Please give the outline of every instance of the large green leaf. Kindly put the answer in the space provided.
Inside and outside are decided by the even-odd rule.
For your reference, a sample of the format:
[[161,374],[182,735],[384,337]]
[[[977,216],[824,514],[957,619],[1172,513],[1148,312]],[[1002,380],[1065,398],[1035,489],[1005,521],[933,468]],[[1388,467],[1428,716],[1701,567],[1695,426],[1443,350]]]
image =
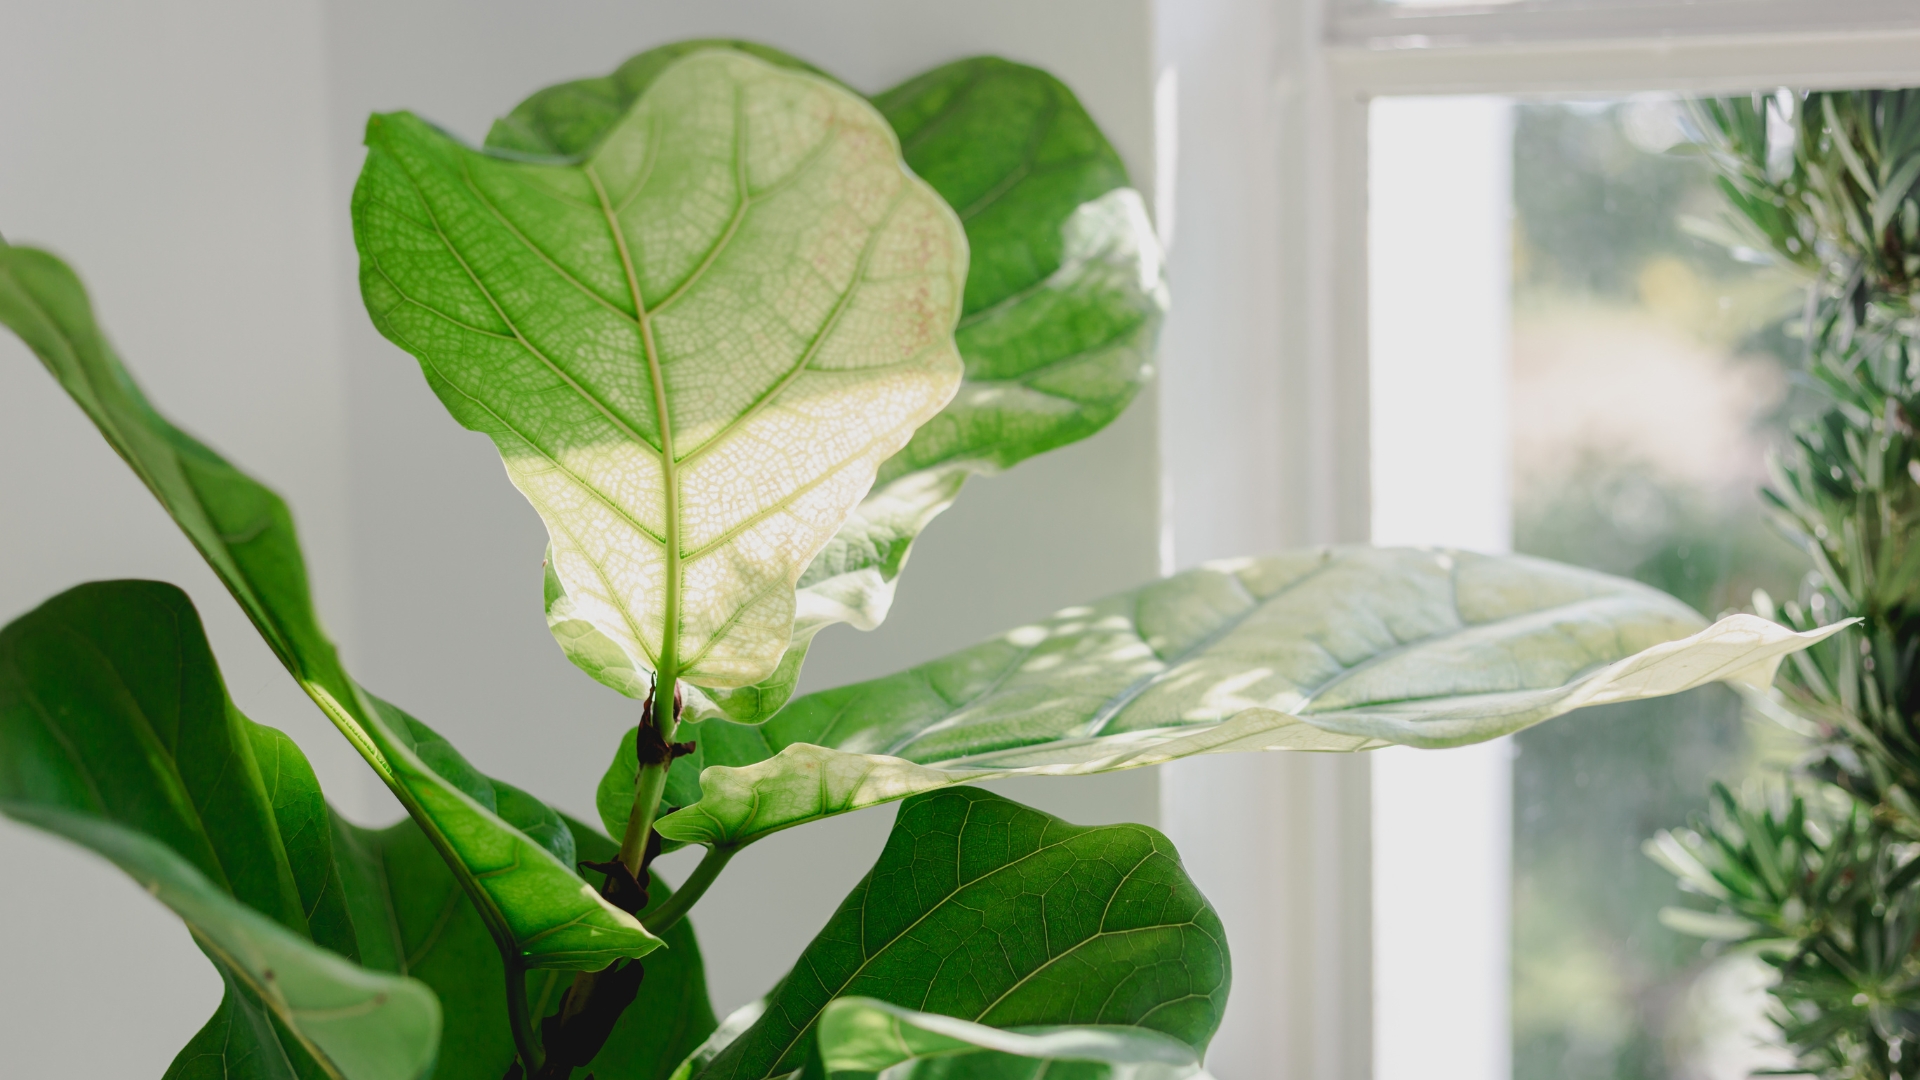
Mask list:
[[[901,140],[906,160],[962,217],[971,253],[962,317],[955,336],[967,373],[958,395],[879,471],[877,484],[800,577],[795,629],[787,654],[773,674],[748,686],[692,693],[688,715],[756,723],[772,715],[789,699],[814,632],[836,621],[871,629],[884,619],[914,538],[954,500],[969,475],[991,472],[1092,434],[1120,414],[1149,375],[1166,296],[1157,242],[1120,159],[1069,89],[1042,70],[980,56],[937,68],[873,98]],[[495,123],[486,146],[526,154],[579,156],[589,153],[673,60],[703,49],[732,48],[791,69],[820,72],[779,50],[739,41],[703,40],[666,45],[635,56],[609,76],[571,81],[539,91]],[[570,657],[597,679],[632,697],[645,697],[650,677],[577,611],[548,562],[548,624]]]
[[631,57],[608,76],[584,78],[550,86],[532,94],[491,126],[484,145],[489,149],[535,156],[578,157],[590,153],[614,126],[624,119],[642,93],[675,62],[694,53],[718,50],[734,50],[777,66],[831,80],[833,76],[780,50],[740,39],[690,39],[657,47]]
[[[443,1003],[447,1021],[435,1080],[499,1080],[516,1058],[507,1022],[503,964],[477,911],[411,820],[380,830],[363,829],[335,819],[342,870],[363,936],[362,953],[369,966],[413,976],[431,987]],[[663,948],[647,955],[641,989],[589,1070],[603,1080],[660,1080],[715,1027],[702,961],[691,924],[683,920],[662,934]],[[570,980],[568,973],[550,969],[527,974],[532,1015],[543,1016],[556,1010]],[[563,822],[581,859],[604,862],[613,858],[618,846],[583,825]],[[655,875],[649,890],[649,910],[666,901],[672,891]]]
[[221,578],[288,670],[389,786],[443,855],[452,861],[500,947],[529,965],[599,969],[618,957],[639,956],[659,944],[631,916],[607,903],[553,853],[429,766],[416,751],[415,733],[392,726],[375,703],[348,677],[314,612],[300,548],[284,502],[154,411],[130,378],[95,322],[85,291],[71,270],[46,252],[0,244],[0,321],[23,339],[161,502]]
[[805,1064],[819,1014],[834,997],[863,996],[997,1027],[1045,1025],[1129,1025],[1152,1029],[1202,1052],[1218,1025],[1230,982],[1226,943],[1218,918],[1185,874],[1169,841],[1145,826],[1079,827],[978,789],[955,789],[922,796],[903,804],[883,854],[771,995],[764,1015],[697,1074],[704,1080],[741,1080],[781,1075]]
[[0,630],[0,810],[84,844],[109,857],[180,914],[222,973],[228,989],[219,1012],[177,1058],[169,1077],[306,1075],[317,1067],[344,1078],[422,1076],[434,1059],[441,1022],[440,1006],[420,984],[367,971],[350,962],[361,952],[333,854],[325,802],[305,757],[283,733],[248,722],[231,704],[191,603],[181,591],[158,582],[123,581],[88,584],[68,591]]
[[1115,1026],[1045,1027],[1011,1031],[904,1008],[869,998],[838,998],[823,1010],[818,1025],[818,1059],[810,1062],[802,1080],[866,1080],[884,1071],[890,1080],[1154,1080],[1207,1080],[1192,1048],[1148,1029]]
[[[210,1032],[220,1032],[230,1056],[214,1074],[289,1078],[307,1074],[309,1058],[326,1075],[349,1080],[412,1080],[431,1074],[442,1015],[432,992],[418,982],[361,968],[235,900],[165,843],[102,818],[45,805],[7,801],[0,806],[8,815],[89,847],[116,863],[185,922],[203,950],[220,968],[229,988],[219,1014],[183,1052],[169,1076],[207,1075]],[[292,1038],[283,1045],[280,1032]]]
[[1149,765],[1195,754],[1278,749],[1351,751],[1391,744],[1443,747],[1488,740],[1585,706],[1671,694],[1716,680],[1766,687],[1782,657],[1842,628],[1799,634],[1753,616],[1733,616],[1712,626],[1678,601],[1638,583],[1534,559],[1419,549],[1341,548],[1214,564],[1088,605],[897,675],[807,696],[754,730],[709,721],[685,730],[700,748],[699,801],[657,823],[662,835],[682,842],[743,844],[778,829],[942,786],[1011,775],[1091,773]]
[[1118,155],[1069,89],[1044,71],[987,56],[947,64],[874,97],[900,137],[907,163],[952,205],[965,225],[971,252],[965,304],[955,338],[966,365],[966,379],[953,401],[880,470],[874,490],[801,579],[803,628],[806,622],[846,621],[868,630],[884,619],[912,541],[951,502],[968,475],[993,472],[1095,433],[1119,415],[1149,376],[1167,297],[1158,245],[1138,193],[1132,190]]
[[617,643],[633,664],[715,688],[750,685],[772,674],[792,637],[795,580],[871,486],[875,470],[951,397],[962,372],[951,338],[964,284],[965,238],[945,203],[901,166],[893,133],[867,103],[827,80],[722,49],[690,54],[666,66],[583,159],[530,159],[468,148],[407,113],[373,117],[353,210],[367,306],[383,333],[418,357],[430,383],[459,422],[493,437],[513,479],[549,526],[552,567],[580,619]]

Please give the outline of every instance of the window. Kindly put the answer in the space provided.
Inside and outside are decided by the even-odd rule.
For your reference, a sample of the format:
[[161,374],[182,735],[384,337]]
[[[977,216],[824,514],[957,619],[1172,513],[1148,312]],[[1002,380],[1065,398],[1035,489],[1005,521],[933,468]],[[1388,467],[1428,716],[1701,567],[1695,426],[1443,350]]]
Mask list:
[[[1541,177],[1597,177],[1542,153],[1556,138],[1673,165],[1650,149],[1673,114],[1662,93],[1920,83],[1920,10],[1877,0],[1523,0],[1469,5],[1340,1],[1278,6],[1222,0],[1164,16],[1161,63],[1179,74],[1180,237],[1171,255],[1182,307],[1171,325],[1162,413],[1175,563],[1290,543],[1376,540],[1522,549],[1629,572],[1664,559],[1670,585],[1712,613],[1769,581],[1763,531],[1725,516],[1750,503],[1755,413],[1764,421],[1779,387],[1738,324],[1764,310],[1766,285],[1737,265],[1713,266],[1676,230],[1598,238],[1633,243],[1604,280],[1562,281],[1547,270],[1583,242],[1578,216],[1539,204],[1596,193],[1549,189]],[[1633,920],[1650,916],[1668,885],[1621,839],[1672,808],[1698,806],[1708,777],[1735,778],[1770,750],[1710,692],[1668,706],[1689,716],[1588,716],[1472,752],[1167,771],[1166,825],[1190,863],[1260,854],[1284,869],[1243,873],[1212,897],[1233,926],[1278,922],[1235,938],[1236,999],[1209,1063],[1220,1076],[1348,1077],[1673,1076],[1646,1055],[1645,1009],[1739,1002],[1741,980],[1652,947]],[[1591,357],[1547,347],[1615,335],[1598,359],[1680,350],[1700,408],[1686,415],[1616,409],[1598,444],[1536,419],[1533,399],[1592,394]],[[1451,248],[1447,276],[1419,276],[1414,257],[1383,259],[1393,219],[1418,221]],[[1278,399],[1261,417],[1198,407],[1172,365],[1201,362],[1204,387],[1244,386]],[[1395,197],[1367,184],[1446,125],[1457,141]],[[1182,808],[1203,803],[1259,808],[1227,844],[1187,833]],[[1633,437],[1718,425],[1734,434],[1727,450],[1636,445]],[[1737,1038],[1688,1050],[1692,1076],[1738,1075]],[[1647,175],[1649,216],[1687,211],[1685,177]],[[1753,551],[1680,543],[1688,532],[1760,538]],[[1615,906],[1564,899],[1609,875]],[[1640,302],[1684,294],[1690,281],[1702,303],[1683,312]],[[1639,731],[1686,729],[1688,742],[1646,747]],[[1540,951],[1539,940],[1599,943],[1584,956]],[[1614,845],[1568,867],[1549,856],[1589,844]],[[1666,773],[1654,778],[1621,745],[1665,757]],[[1584,792],[1632,783],[1632,797],[1605,804]],[[1681,458],[1706,469],[1675,478],[1661,463]],[[1558,214],[1565,236],[1525,222]],[[1279,502],[1275,522],[1240,509]],[[1421,318],[1434,310],[1456,321],[1443,332]],[[1609,371],[1608,388],[1633,379],[1631,368]],[[1239,518],[1213,510],[1226,492]]]
[[[1801,297],[1797,280],[1689,233],[1713,232],[1721,204],[1708,163],[1688,150],[1685,108],[1673,95],[1546,101],[1482,97],[1377,98],[1370,107],[1370,274],[1375,540],[1516,550],[1642,579],[1712,615],[1743,603],[1755,587],[1791,594],[1800,570],[1798,555],[1768,530],[1755,499],[1768,430],[1777,428],[1799,349],[1776,330]],[[1715,779],[1736,784],[1764,760],[1793,752],[1777,726],[1745,724],[1733,694],[1716,686],[1673,700],[1597,710],[1492,744],[1437,754],[1392,749],[1373,757],[1379,1076],[1422,1076],[1430,1046],[1454,1043],[1461,1075],[1503,1075],[1525,1078],[1745,1074],[1763,1032],[1755,964],[1704,961],[1698,942],[1658,923],[1674,882],[1639,852],[1653,830],[1686,823]]]

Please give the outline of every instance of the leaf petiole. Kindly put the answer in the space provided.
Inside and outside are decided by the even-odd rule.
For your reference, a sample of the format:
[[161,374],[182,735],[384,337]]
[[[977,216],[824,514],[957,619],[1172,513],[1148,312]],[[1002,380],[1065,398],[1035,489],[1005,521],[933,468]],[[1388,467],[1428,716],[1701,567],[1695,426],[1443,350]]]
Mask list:
[[526,992],[526,975],[524,966],[516,956],[502,949],[505,970],[507,1009],[510,1029],[517,1053],[526,1076],[536,1076],[544,1063],[544,1056],[534,1033]]
[[709,848],[696,868],[674,893],[657,909],[642,920],[642,925],[652,933],[659,934],[680,921],[700,899],[736,852],[740,849],[740,845],[714,845]]
[[645,701],[635,745],[639,766],[635,777],[633,802],[619,852],[619,860],[643,883],[646,879],[649,842],[674,754],[672,741],[684,703],[677,681],[669,680],[674,688],[670,713],[662,717],[657,706],[658,684]]

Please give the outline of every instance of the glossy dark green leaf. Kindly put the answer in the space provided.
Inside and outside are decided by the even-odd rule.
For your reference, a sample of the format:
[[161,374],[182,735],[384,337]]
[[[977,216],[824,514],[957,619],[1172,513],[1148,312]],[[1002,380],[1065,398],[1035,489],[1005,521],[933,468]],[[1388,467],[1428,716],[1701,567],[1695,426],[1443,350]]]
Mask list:
[[[1304,550],[1267,558],[1222,561],[1079,607],[897,675],[810,695],[748,733],[707,720],[680,735],[703,745],[699,801],[658,822],[661,835],[686,843],[745,843],[791,825],[944,786],[1014,775],[1071,775],[1140,767],[1198,754],[1274,750],[1353,751],[1391,744],[1442,747],[1488,740],[1588,705],[1668,695],[1715,680],[1766,688],[1783,656],[1845,628],[1839,624],[1805,634],[1745,614],[1712,625],[1674,598],[1635,582],[1532,558],[1417,549],[1354,548]],[[774,755],[737,764],[724,755]]]
[[531,965],[597,969],[617,958],[644,954],[658,944],[632,917],[603,901],[541,843],[518,830],[421,760],[411,733],[395,729],[346,673],[319,625],[307,586],[305,566],[287,508],[278,496],[175,427],[150,406],[121,364],[96,323],[84,289],[70,269],[46,252],[0,244],[0,321],[23,339],[162,503],[233,594],[284,665],[401,800],[478,899],[496,941]]
[[[447,1018],[436,1080],[500,1080],[516,1056],[507,1026],[503,966],[478,913],[412,821],[379,830],[363,829],[335,819],[343,874],[362,934],[362,951],[368,965],[418,978],[440,995]],[[690,923],[682,921],[663,933],[664,947],[645,957],[646,974],[639,993],[590,1069],[602,1080],[660,1080],[715,1027],[698,945]],[[556,1010],[573,973],[550,969],[527,974],[529,1004],[536,1017]],[[613,858],[618,846],[588,827],[562,819],[581,860],[604,861]],[[656,875],[649,890],[649,911],[672,892]],[[590,883],[597,885],[599,875],[588,872]]]
[[1184,872],[1169,841],[1145,826],[1079,827],[983,791],[955,788],[905,802],[881,858],[801,956],[758,1021],[698,1074],[704,1080],[767,1080],[805,1065],[819,1014],[834,997],[862,996],[1000,1028],[1042,1025],[1127,1025],[1154,1030],[1202,1053],[1218,1025],[1230,982],[1228,952],[1219,919]]
[[816,1042],[818,1057],[810,1062],[801,1080],[867,1080],[883,1072],[891,1080],[1093,1080],[1207,1080],[1192,1047],[1148,1029],[1121,1026],[1039,1027],[1010,1031],[858,997],[836,999],[821,1014]]
[[[430,1074],[439,1038],[440,1008],[431,991],[416,981],[369,970],[311,942],[234,899],[166,844],[103,818],[42,805],[9,801],[0,805],[9,816],[66,837],[108,857],[181,918],[228,981],[229,995],[210,1028],[225,1027],[239,1057],[254,1063],[257,1071],[240,1075],[307,1076],[313,1068],[343,1080],[414,1080]],[[264,1003],[273,1023],[254,1010],[252,1023],[227,1025],[237,999]],[[173,1076],[205,1068],[206,1040],[197,1036]]]
[[304,1076],[316,1069],[341,1078],[423,1076],[437,1049],[441,1010],[426,987],[355,966],[359,945],[335,862],[325,803],[305,757],[283,733],[251,723],[231,705],[191,602],[174,586],[125,580],[84,585],[59,595],[0,631],[0,810],[84,844],[116,862],[180,915],[221,971],[228,989],[220,1011],[180,1055],[168,1076]]

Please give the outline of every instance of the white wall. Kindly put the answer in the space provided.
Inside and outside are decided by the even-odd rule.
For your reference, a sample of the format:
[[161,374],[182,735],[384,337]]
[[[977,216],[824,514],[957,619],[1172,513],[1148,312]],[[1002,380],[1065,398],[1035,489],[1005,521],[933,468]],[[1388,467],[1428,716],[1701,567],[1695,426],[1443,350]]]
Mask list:
[[[449,735],[476,762],[591,820],[591,792],[632,706],[571,669],[548,638],[537,605],[543,533],[485,440],[448,420],[409,358],[377,336],[360,310],[346,210],[367,112],[407,107],[473,140],[528,91],[557,80],[604,72],[643,47],[693,35],[742,35],[787,48],[870,90],[958,57],[989,51],[1049,68],[1077,90],[1151,196],[1151,23],[1147,0],[1002,0],[964,5],[894,1],[528,4],[345,0],[272,6],[214,2],[167,6],[76,0],[62,5],[8,5],[0,47],[0,234],[55,247],[86,274],[121,350],[160,406],[288,496],[302,529],[327,621],[359,677]],[[1159,560],[1156,396],[1150,391],[1110,432],[972,488],[921,542],[889,623],[872,635],[833,630],[815,646],[810,687],[879,675],[1154,575]],[[182,583],[201,607],[236,700],[255,719],[287,728],[310,752],[333,799],[363,821],[398,813],[342,742],[298,694],[173,526],[23,349],[0,339],[0,455],[23,464],[0,479],[0,620],[81,579],[146,575]],[[156,1075],[218,1001],[218,982],[168,915],[95,858],[0,822],[0,953],[16,976],[0,993],[0,1035],[10,1075]],[[738,859],[695,916],[722,1011],[761,993],[778,977],[877,853],[892,814],[882,809],[807,828],[760,845]],[[1008,793],[1078,821],[1157,820],[1157,776],[1146,770],[1109,777],[1007,785]],[[92,1018],[102,1007],[118,1018],[114,1039],[100,1039]]]
[[[11,243],[42,243],[75,262],[115,339],[160,405],[285,492],[299,510],[324,609],[335,627],[349,626],[345,433],[331,229],[337,225],[322,132],[326,113],[318,4],[210,2],[189,6],[93,0],[83,3],[6,5],[0,24],[0,230]],[[0,825],[0,1038],[7,1076],[155,1076],[218,1003],[219,981],[173,917],[102,860],[8,822]],[[337,799],[368,809],[366,770],[290,681],[168,518],[22,345],[0,333],[0,547],[0,621],[84,579],[155,577],[183,585],[199,604],[235,699],[253,716],[286,729],[310,750]]]

